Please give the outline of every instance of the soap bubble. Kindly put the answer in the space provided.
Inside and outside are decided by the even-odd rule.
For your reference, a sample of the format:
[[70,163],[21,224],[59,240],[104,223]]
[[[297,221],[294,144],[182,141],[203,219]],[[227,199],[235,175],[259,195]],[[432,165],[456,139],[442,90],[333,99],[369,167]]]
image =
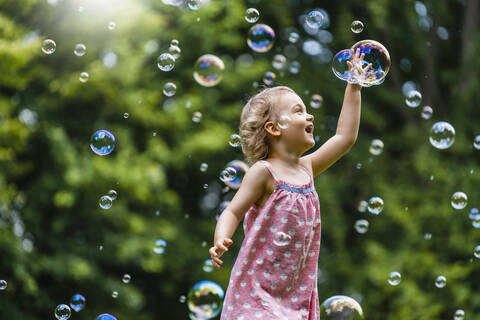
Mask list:
[[44,53],[49,55],[54,53],[56,49],[56,44],[53,40],[49,39],[47,39],[43,41],[42,47],[41,49]]
[[218,57],[214,55],[210,54],[205,54],[198,58],[195,64],[193,76],[196,82],[201,85],[207,87],[211,87],[216,85],[222,80],[223,76],[224,64],[222,60]]
[[164,4],[177,7],[181,5],[184,1],[185,0],[162,0],[162,1]]
[[422,98],[422,97],[421,93],[415,90],[410,90],[412,91],[408,92],[405,102],[409,107],[414,108],[418,107],[420,105]]
[[87,82],[89,78],[89,74],[86,72],[81,72],[79,77],[79,81],[83,83],[86,83]]
[[321,107],[323,101],[323,97],[322,96],[318,94],[313,94],[310,101],[310,106],[315,109],[317,109]]
[[290,125],[291,121],[290,117],[286,115],[281,115],[278,122],[278,127],[281,129],[288,129]]
[[212,272],[214,267],[211,259],[207,259],[204,261],[203,268],[202,266],[203,271],[208,272]]
[[273,29],[269,26],[264,24],[256,24],[250,28],[248,35],[247,42],[248,46],[255,52],[263,53],[269,51],[273,46],[275,38],[275,33]]
[[401,274],[399,272],[395,271],[394,271],[390,273],[388,279],[388,283],[393,286],[397,286],[401,281]]
[[232,160],[234,161],[230,161],[227,165],[227,168],[233,168],[236,172],[234,179],[227,181],[224,182],[227,186],[235,190],[239,188],[245,174],[248,171],[249,167],[245,162],[238,160]]
[[130,282],[131,278],[132,277],[128,274],[124,274],[123,279],[122,277],[122,282],[126,284],[128,284]]
[[172,82],[167,82],[164,86],[163,90],[163,94],[168,97],[175,95],[176,91],[176,85]]
[[176,61],[180,56],[181,50],[178,46],[170,45],[168,51],[174,58]]
[[129,117],[129,113],[124,113],[123,117],[126,119]]
[[174,68],[175,64],[175,58],[169,53],[163,53],[158,57],[157,61],[157,65],[160,70],[167,72],[171,71]]
[[360,219],[355,222],[355,229],[358,233],[363,234],[365,234],[368,230],[369,226],[369,222],[367,220],[363,219]]
[[433,109],[429,106],[423,106],[421,114],[422,118],[427,120],[430,119],[433,113]]
[[76,44],[74,51],[74,54],[77,56],[83,56],[86,52],[86,46],[83,44]]
[[264,76],[263,81],[266,85],[273,85],[275,83],[276,75],[274,72],[272,72],[268,71],[270,72],[266,72]]
[[435,286],[438,288],[444,288],[446,286],[446,282],[447,280],[445,276],[441,275],[437,277],[435,281]]
[[167,244],[167,243],[165,240],[161,239],[157,239],[154,244],[154,246],[153,251],[157,254],[163,254],[165,251]]
[[480,245],[477,245],[474,249],[474,256],[479,259],[480,259]]
[[383,209],[384,204],[383,199],[377,196],[374,196],[370,198],[368,202],[368,211],[373,214],[376,215],[378,215]]
[[114,190],[109,190],[108,195],[110,197],[112,201],[116,199],[117,197],[117,192]]
[[232,134],[230,137],[229,144],[230,146],[235,147],[240,147],[241,145],[241,139],[240,135],[236,134]]
[[110,21],[108,24],[108,29],[110,30],[114,30],[116,27],[116,23],[114,21]]
[[187,303],[190,313],[190,319],[211,319],[218,315],[221,311],[224,297],[224,289],[216,283],[208,280],[204,280],[195,284],[189,292],[188,295],[188,303]]
[[334,57],[332,63],[332,69],[335,75],[342,80],[346,81],[350,81],[351,79],[351,74],[348,68],[347,61],[351,61],[354,55],[352,50],[350,49],[346,49],[339,51]]
[[235,179],[237,173],[235,169],[231,167],[227,167],[226,169],[222,170],[222,172],[220,174],[220,179],[222,182],[226,182],[231,181]]
[[480,220],[480,213],[478,209],[476,208],[472,208],[470,209],[469,218],[470,220],[475,221]]
[[181,295],[179,298],[179,302],[181,303],[185,303],[187,299],[188,298],[184,295]]
[[65,304],[59,304],[55,309],[54,313],[55,317],[59,320],[68,320],[71,315],[71,310],[69,306]]
[[362,68],[369,64],[372,64],[371,68],[363,75],[361,79],[358,79],[360,84],[363,86],[370,85],[377,85],[381,84],[384,80],[389,70],[391,62],[389,53],[385,47],[380,43],[376,41],[372,40],[363,40],[356,43],[352,46],[352,53],[355,53],[358,48],[360,51],[360,55],[364,53],[364,57],[362,61]]
[[274,237],[273,242],[276,246],[285,246],[289,244],[290,244],[291,238],[290,234],[282,232],[277,232]]
[[473,145],[475,149],[480,150],[480,135],[476,135],[478,136],[475,136],[474,140]]
[[190,9],[195,11],[200,9],[201,7],[201,0],[186,0],[188,1],[187,5]]
[[287,60],[285,56],[280,54],[276,54],[273,58],[272,65],[276,70],[281,70],[285,69]]
[[179,45],[179,41],[176,39],[172,39],[170,43],[170,46],[177,46]]
[[384,144],[382,140],[378,139],[373,139],[371,142],[369,149],[369,152],[373,155],[379,155],[383,152]]
[[5,290],[7,287],[7,281],[5,280],[0,280],[0,290]]
[[254,23],[258,21],[260,15],[258,10],[254,8],[248,8],[246,11],[245,16],[245,20],[250,23]]
[[465,208],[467,204],[468,200],[468,199],[467,195],[463,192],[456,192],[452,195],[451,200],[451,204],[454,209],[460,210]]
[[112,204],[112,198],[111,198],[108,196],[105,195],[101,197],[99,201],[99,205],[102,209],[106,210],[111,208]]
[[192,116],[192,121],[195,123],[199,123],[201,121],[202,117],[202,113],[200,112],[194,112]]
[[300,35],[296,32],[293,31],[289,33],[288,37],[288,41],[293,44],[298,42],[300,39]]
[[[96,319],[97,320],[117,320],[117,318],[112,315],[108,314],[103,314],[99,315]],[[118,293],[117,294],[118,296]]]
[[446,149],[451,147],[455,140],[455,130],[453,126],[447,122],[441,121],[435,123],[432,127],[430,133],[429,140],[432,145],[433,146],[438,149]]
[[364,200],[361,200],[359,203],[357,208],[359,212],[366,212],[366,211],[368,207],[368,202]]
[[460,309],[457,309],[454,315],[454,320],[464,320],[465,318],[465,314],[464,310]]
[[208,164],[206,163],[201,163],[200,167],[200,171],[202,172],[206,172],[208,169]]
[[300,62],[299,62],[295,60],[291,62],[289,66],[289,72],[293,74],[297,74],[300,73],[301,66]]
[[70,307],[76,312],[78,312],[82,310],[85,306],[86,300],[84,296],[80,294],[76,294],[72,296],[70,303]]
[[110,154],[114,149],[116,144],[114,135],[106,130],[97,130],[92,136],[90,140],[90,146],[93,152],[97,154],[102,156]]
[[112,294],[112,298],[116,299],[118,297],[119,293],[117,291],[113,291]]
[[362,32],[364,28],[364,26],[362,22],[358,20],[356,20],[352,22],[351,27],[351,31],[358,34]]
[[306,18],[306,22],[309,27],[313,29],[317,29],[321,28],[324,24],[324,16],[320,11],[314,10],[310,12],[309,12]]
[[347,296],[337,295],[338,296],[333,296],[327,299],[321,304],[320,309],[320,318],[323,320],[357,320],[364,319],[363,311],[359,303],[352,298]]

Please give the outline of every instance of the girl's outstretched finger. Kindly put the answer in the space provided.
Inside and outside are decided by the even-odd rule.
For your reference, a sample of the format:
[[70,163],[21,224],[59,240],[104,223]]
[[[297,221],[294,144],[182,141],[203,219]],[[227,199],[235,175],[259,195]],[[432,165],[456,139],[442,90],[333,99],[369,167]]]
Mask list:
[[211,260],[212,258],[212,262],[217,263],[215,264],[219,265],[223,264],[222,260],[220,260],[220,259],[216,257],[212,257]]
[[216,249],[215,247],[211,247],[209,250],[209,252],[211,256],[215,256],[215,257],[217,256]]

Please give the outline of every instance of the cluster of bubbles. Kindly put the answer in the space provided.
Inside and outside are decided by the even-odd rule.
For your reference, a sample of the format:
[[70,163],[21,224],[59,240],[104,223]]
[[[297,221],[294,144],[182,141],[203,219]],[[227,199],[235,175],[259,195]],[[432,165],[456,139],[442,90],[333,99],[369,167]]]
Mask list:
[[222,80],[223,76],[223,72],[225,67],[223,62],[220,58],[215,55],[211,54],[206,54],[199,57],[195,63],[193,76],[196,82],[202,86],[207,87],[212,87],[218,84]]
[[[391,62],[389,53],[385,47],[379,42],[372,40],[363,40],[356,43],[349,49],[345,49],[338,52],[333,58],[332,67],[333,73],[340,79],[352,83],[359,84],[366,87],[374,85],[380,85],[384,80],[389,70]],[[349,68],[347,62],[352,63],[352,69]],[[372,66],[367,70],[369,63]],[[358,48],[359,52],[359,55],[356,54]],[[359,58],[363,55],[363,59]]]
[[156,241],[155,239],[153,250],[155,254],[162,254],[164,253],[166,249],[167,243],[165,240],[161,239],[157,239]]
[[102,209],[106,210],[110,209],[113,203],[113,202],[117,197],[117,192],[114,190],[110,190],[107,195],[104,195],[100,197],[99,201],[99,205]]
[[187,304],[189,311],[189,315],[190,319],[205,320],[214,318],[221,312],[224,295],[224,291],[221,286],[214,282],[206,280],[204,280],[195,284],[188,293],[188,300]]
[[368,201],[368,208],[367,206],[368,211],[372,214],[377,215],[382,212],[384,206],[384,202],[383,199],[377,196],[372,196]]
[[239,188],[245,174],[248,171],[249,167],[245,162],[238,160],[234,160],[227,163],[226,169],[222,170],[220,176],[220,180],[226,184],[229,187],[235,190]]
[[357,320],[364,319],[363,311],[360,305],[357,301],[350,297],[341,295],[337,295],[331,297],[327,299],[321,304],[320,309],[320,318],[323,320],[335,320],[346,319]]
[[275,33],[273,29],[269,26],[264,24],[256,24],[250,28],[247,39],[247,43],[250,48],[254,51],[259,53],[263,53],[269,51],[273,47],[275,39]]
[[99,155],[104,156],[110,154],[114,150],[116,145],[116,141],[114,135],[108,131],[103,129],[95,132],[91,137],[90,142],[90,146],[93,152]]

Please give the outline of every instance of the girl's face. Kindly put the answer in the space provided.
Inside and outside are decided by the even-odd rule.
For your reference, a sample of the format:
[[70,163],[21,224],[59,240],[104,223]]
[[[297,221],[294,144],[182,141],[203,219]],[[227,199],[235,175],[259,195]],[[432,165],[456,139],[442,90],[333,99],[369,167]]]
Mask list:
[[301,154],[315,145],[315,142],[313,134],[314,127],[313,122],[314,118],[312,114],[307,113],[306,108],[301,98],[297,95],[291,92],[283,92],[277,99],[277,114],[279,121],[277,125],[281,132],[280,138],[294,147],[298,147]]

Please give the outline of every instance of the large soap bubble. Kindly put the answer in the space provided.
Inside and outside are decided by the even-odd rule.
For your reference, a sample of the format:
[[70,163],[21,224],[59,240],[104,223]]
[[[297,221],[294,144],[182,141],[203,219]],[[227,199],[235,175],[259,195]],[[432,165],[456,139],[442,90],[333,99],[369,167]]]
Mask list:
[[321,304],[320,310],[321,316],[319,317],[323,320],[357,320],[364,319],[363,311],[359,303],[352,298],[347,296],[337,295],[338,296],[333,296],[327,299]]
[[90,146],[93,152],[97,154],[102,156],[110,154],[114,150],[116,143],[115,138],[113,134],[106,130],[97,130],[92,136],[90,140]]
[[[379,42],[372,40],[363,40],[354,44],[351,49],[345,49],[338,52],[334,57],[332,63],[332,69],[335,75],[342,80],[352,83],[357,83],[363,86],[379,85],[383,82],[389,70],[391,62],[390,60],[390,56],[386,48]],[[364,73],[355,72],[356,69],[360,68],[364,68],[371,63],[369,70]],[[353,66],[352,70],[348,69],[347,61],[352,62]],[[359,56],[355,59],[355,54],[358,48],[359,52]],[[362,59],[358,58],[363,55]]]
[[219,314],[222,307],[224,295],[224,291],[221,286],[214,282],[206,280],[204,280],[195,284],[188,294],[188,307],[190,311],[189,315],[192,320],[196,319],[201,320],[209,319],[213,318]]
[[247,42],[248,46],[255,52],[263,53],[269,51],[273,46],[275,38],[275,33],[273,29],[269,26],[264,24],[256,24],[250,28],[248,35]]
[[205,54],[198,58],[195,64],[193,76],[196,82],[201,85],[207,87],[211,87],[216,85],[222,80],[223,76],[224,64],[222,60],[218,57],[214,55],[210,54]]

